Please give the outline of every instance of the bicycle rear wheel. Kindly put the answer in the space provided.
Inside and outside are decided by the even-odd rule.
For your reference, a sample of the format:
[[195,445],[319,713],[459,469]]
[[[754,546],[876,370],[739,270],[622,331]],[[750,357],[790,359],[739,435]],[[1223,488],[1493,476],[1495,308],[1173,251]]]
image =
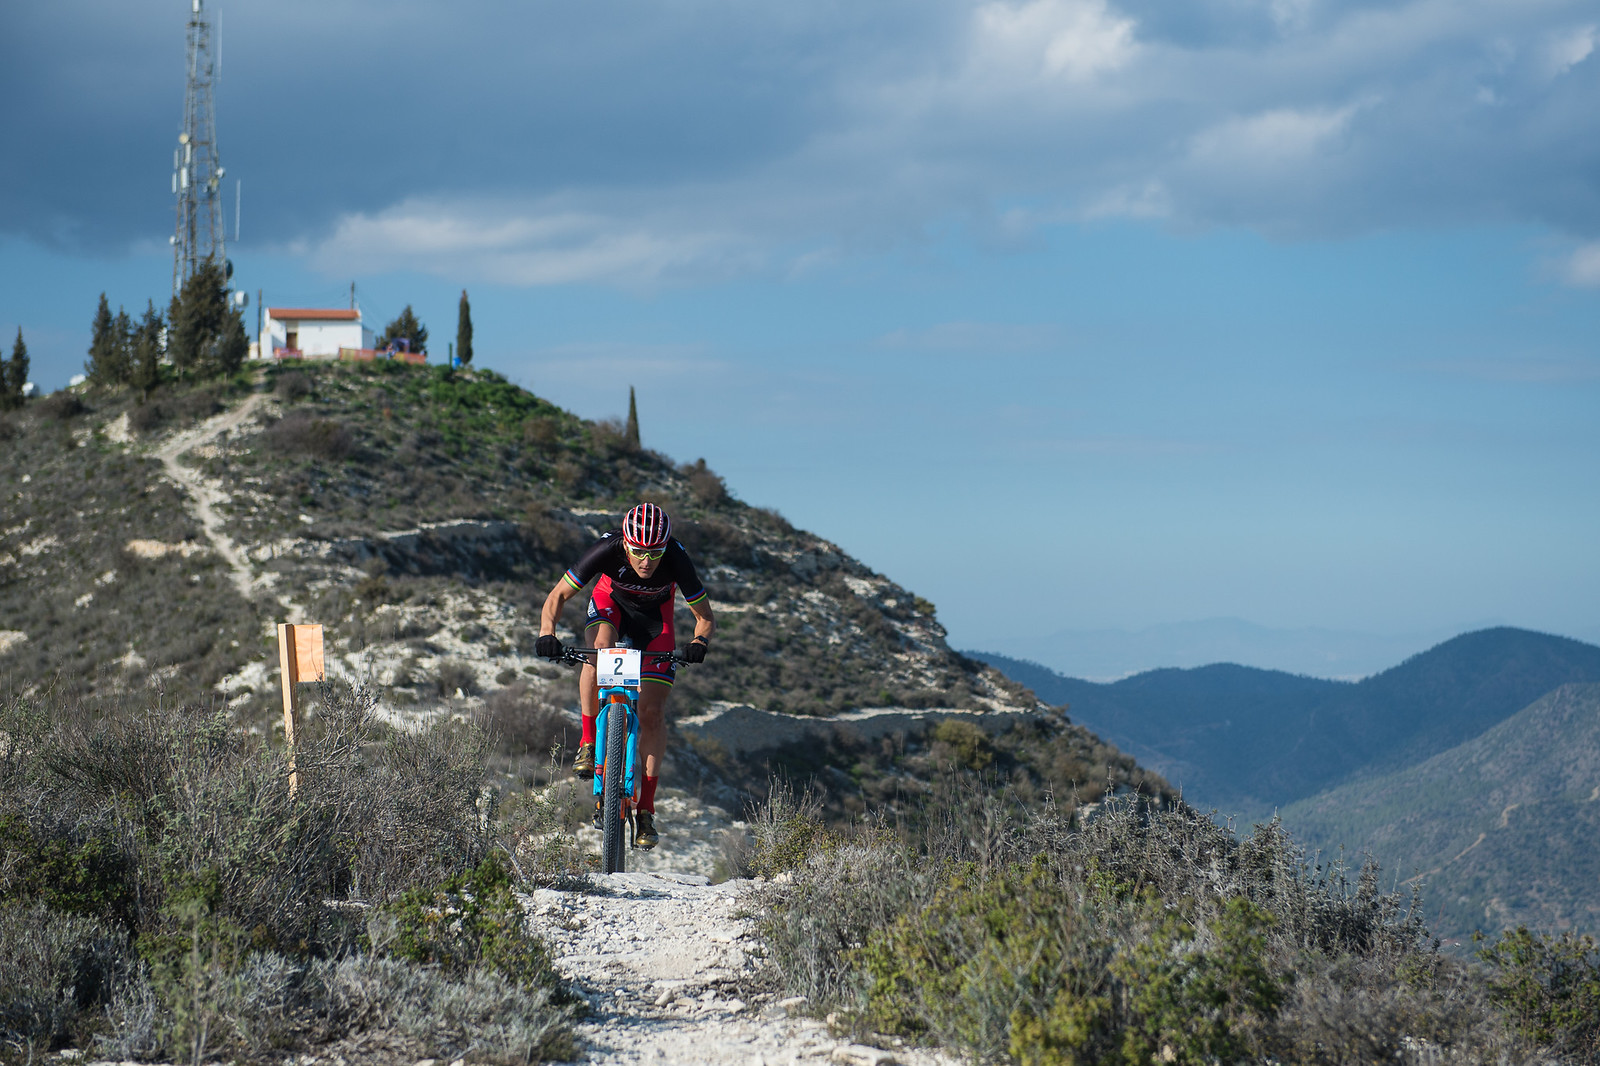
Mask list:
[[614,698],[607,708],[602,788],[602,821],[603,825],[602,870],[606,874],[624,872],[625,856],[623,792],[626,776],[627,718],[629,709],[626,701]]

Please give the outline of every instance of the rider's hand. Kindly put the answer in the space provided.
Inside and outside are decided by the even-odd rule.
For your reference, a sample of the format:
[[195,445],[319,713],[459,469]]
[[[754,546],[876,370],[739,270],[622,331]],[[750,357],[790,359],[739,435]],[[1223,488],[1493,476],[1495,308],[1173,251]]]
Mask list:
[[683,657],[686,662],[693,664],[703,663],[708,649],[707,642],[697,639],[690,642],[685,648]]
[[564,653],[564,649],[559,639],[553,634],[539,636],[536,642],[535,647],[536,654],[541,657],[553,660],[560,659]]

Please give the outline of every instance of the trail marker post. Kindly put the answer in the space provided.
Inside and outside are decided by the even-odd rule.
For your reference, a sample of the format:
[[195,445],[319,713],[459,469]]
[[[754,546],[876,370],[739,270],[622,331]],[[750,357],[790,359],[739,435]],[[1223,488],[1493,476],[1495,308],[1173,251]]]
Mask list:
[[277,626],[279,647],[285,735],[288,758],[290,795],[294,795],[298,787],[297,761],[298,701],[295,686],[301,682],[323,681],[325,677],[322,624],[281,624]]

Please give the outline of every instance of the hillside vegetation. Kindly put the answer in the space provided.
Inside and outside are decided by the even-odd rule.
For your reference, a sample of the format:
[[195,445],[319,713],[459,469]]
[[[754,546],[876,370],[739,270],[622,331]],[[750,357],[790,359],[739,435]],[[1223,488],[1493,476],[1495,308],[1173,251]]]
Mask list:
[[[93,387],[32,405],[1,433],[0,615],[6,619],[0,671],[68,693],[163,691],[180,700],[224,689],[233,700],[270,706],[276,660],[270,623],[290,617],[326,624],[336,672],[373,678],[398,708],[474,698],[516,683],[535,701],[553,675],[532,657],[538,606],[563,567],[640,497],[664,503],[712,589],[722,631],[706,667],[685,674],[675,701],[684,712],[731,700],[811,716],[886,704],[992,709],[1033,707],[1022,687],[948,649],[931,605],[773,512],[741,504],[703,462],[681,465],[632,444],[620,424],[586,422],[487,372],[380,363],[314,365],[186,389],[175,385],[145,404],[126,389]],[[163,449],[217,497],[218,531],[242,563],[231,567],[159,460]],[[237,427],[184,451],[184,434],[200,438],[213,418],[238,418]]]
[[1066,678],[1039,666],[992,655],[979,655],[1054,704],[1068,704],[1074,717],[1180,787],[1189,802],[1249,818],[1265,818],[1275,809],[1352,779],[1391,771],[1426,759],[1480,734],[1562,684],[1600,681],[1600,648],[1572,640],[1508,627],[1464,634],[1358,683],[1337,682],[1225,664],[1186,670],[1155,670],[1106,685]]
[[1521,923],[1539,929],[1592,931],[1600,928],[1600,782],[1600,684],[1563,686],[1473,739],[1403,770],[1324,792],[1286,807],[1281,817],[1307,845],[1327,852],[1368,850],[1404,877],[1417,876],[1426,884],[1430,923],[1439,934],[1466,941],[1476,931],[1492,933]]

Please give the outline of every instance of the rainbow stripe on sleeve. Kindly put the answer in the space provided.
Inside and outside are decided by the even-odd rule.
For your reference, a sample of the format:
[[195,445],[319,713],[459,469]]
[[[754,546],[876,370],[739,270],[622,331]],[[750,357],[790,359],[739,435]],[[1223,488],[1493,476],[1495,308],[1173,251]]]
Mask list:
[[697,597],[691,598],[685,597],[686,604],[691,606],[699,603],[707,599],[708,595],[708,590],[703,588],[701,593]]
[[575,591],[581,591],[584,586],[583,582],[578,581],[570,568],[564,575],[564,579],[571,587]]

